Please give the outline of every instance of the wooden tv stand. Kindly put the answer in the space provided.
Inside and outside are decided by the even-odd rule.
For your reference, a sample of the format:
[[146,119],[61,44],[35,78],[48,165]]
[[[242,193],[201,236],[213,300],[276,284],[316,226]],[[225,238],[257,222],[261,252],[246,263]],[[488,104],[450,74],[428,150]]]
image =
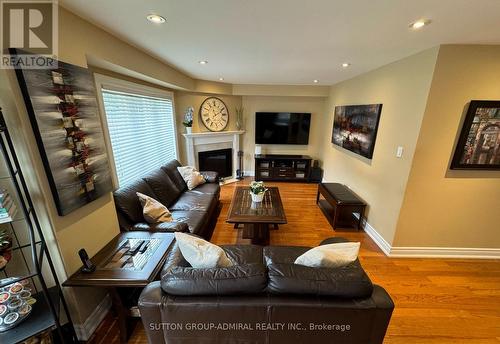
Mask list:
[[304,155],[255,155],[255,180],[262,181],[284,181],[307,182],[310,176],[312,158]]

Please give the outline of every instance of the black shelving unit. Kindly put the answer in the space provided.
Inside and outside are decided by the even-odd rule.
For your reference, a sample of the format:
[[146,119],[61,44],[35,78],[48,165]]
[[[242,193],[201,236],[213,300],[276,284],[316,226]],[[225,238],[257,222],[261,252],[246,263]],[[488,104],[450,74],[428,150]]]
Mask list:
[[[78,342],[68,308],[51,258],[41,229],[40,223],[36,214],[30,194],[19,163],[13,143],[0,108],[0,139],[1,147],[15,190],[8,190],[16,193],[19,210],[24,216],[28,232],[29,239],[27,244],[17,246],[12,248],[13,252],[18,250],[17,257],[22,259],[22,263],[25,264],[25,273],[12,279],[4,269],[3,278],[0,274],[0,288],[20,280],[30,279],[35,290],[32,294],[37,301],[33,306],[31,314],[17,326],[4,332],[0,332],[0,343],[4,344],[17,343],[48,330],[53,330],[55,343],[74,343]],[[11,221],[10,226],[15,240],[19,243],[15,228]],[[54,285],[49,287],[46,281],[46,276],[50,278]]]

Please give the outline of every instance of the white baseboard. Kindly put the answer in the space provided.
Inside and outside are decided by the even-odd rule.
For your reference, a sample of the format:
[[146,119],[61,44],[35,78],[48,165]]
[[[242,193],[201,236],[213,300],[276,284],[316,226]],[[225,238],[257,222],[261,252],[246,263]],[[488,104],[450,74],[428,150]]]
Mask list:
[[364,218],[363,221],[364,230],[383,252],[387,257],[410,258],[448,258],[471,259],[500,259],[500,249],[494,248],[465,248],[443,247],[393,247],[378,233],[376,229],[369,224]]
[[251,170],[253,171],[244,171],[244,176],[248,176],[253,177],[255,176],[255,171]]
[[385,255],[390,256],[391,249],[391,245],[365,220],[367,219],[363,219],[362,223],[364,230],[377,245],[384,253]]
[[74,324],[75,331],[78,339],[81,341],[87,341],[92,335],[109,311],[112,304],[110,295],[108,294],[99,304],[85,321],[84,324]]
[[401,257],[424,258],[454,258],[483,259],[500,259],[500,249],[492,248],[465,248],[443,247],[392,247],[390,253],[389,257]]

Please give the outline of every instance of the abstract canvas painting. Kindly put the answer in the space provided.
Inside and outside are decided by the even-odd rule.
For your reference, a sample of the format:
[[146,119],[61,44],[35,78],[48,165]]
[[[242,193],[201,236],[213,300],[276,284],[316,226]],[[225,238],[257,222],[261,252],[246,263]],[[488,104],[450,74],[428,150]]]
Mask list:
[[58,69],[17,69],[16,72],[30,118],[31,123],[59,215],[63,216],[111,191],[112,187],[111,172],[106,151],[96,98],[96,94],[92,76],[88,69],[62,62],[58,62]]
[[382,106],[382,104],[373,104],[369,105],[361,105],[335,106],[334,120],[332,136],[332,143],[369,159],[372,159],[378,127]]
[[500,170],[500,101],[479,101],[475,100],[470,103],[458,142],[455,151],[451,166],[452,169],[481,169]]

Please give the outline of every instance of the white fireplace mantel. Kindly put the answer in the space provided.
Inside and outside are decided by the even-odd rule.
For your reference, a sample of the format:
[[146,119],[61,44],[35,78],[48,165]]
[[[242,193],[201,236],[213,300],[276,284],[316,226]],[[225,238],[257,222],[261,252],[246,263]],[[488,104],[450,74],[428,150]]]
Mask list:
[[242,130],[236,131],[208,132],[187,133],[183,134],[186,141],[186,152],[188,165],[199,167],[198,162],[198,153],[201,152],[221,149],[232,148],[233,156],[232,167],[233,165],[233,178],[235,178],[238,164],[238,152],[240,149],[240,135],[246,132]]

